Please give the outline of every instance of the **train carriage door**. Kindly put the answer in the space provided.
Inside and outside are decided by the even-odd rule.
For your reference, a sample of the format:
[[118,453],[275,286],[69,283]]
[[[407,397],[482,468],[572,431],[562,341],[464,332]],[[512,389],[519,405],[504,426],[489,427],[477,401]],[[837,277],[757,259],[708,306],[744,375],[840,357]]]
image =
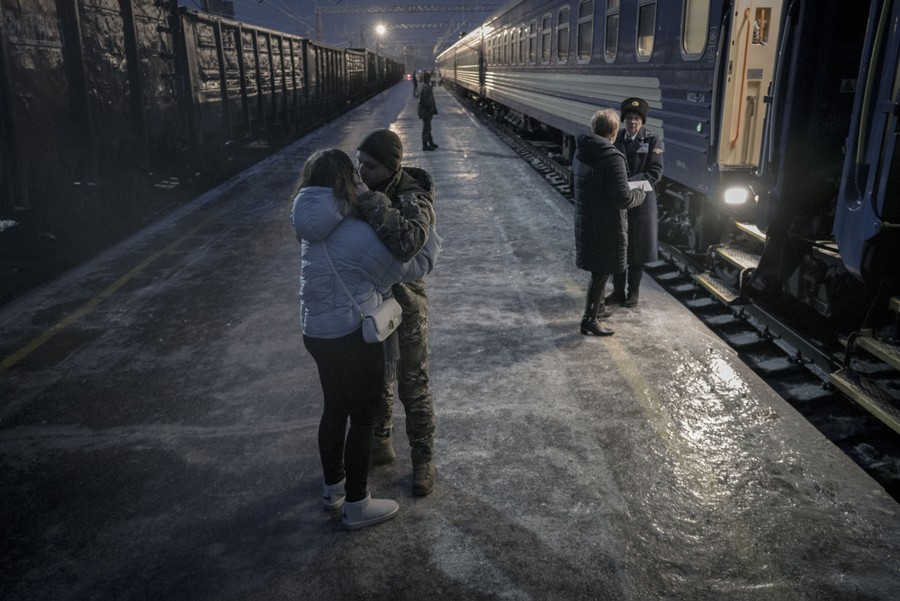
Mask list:
[[762,138],[764,115],[763,98],[767,91],[774,70],[777,52],[780,16],[782,12],[782,0],[734,0],[732,11],[719,139],[719,154],[718,161],[721,167],[745,168],[758,166]]

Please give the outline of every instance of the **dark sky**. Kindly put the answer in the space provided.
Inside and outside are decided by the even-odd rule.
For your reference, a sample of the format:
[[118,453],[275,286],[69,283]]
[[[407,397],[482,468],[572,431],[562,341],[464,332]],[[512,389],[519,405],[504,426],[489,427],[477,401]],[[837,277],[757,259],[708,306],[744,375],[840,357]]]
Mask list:
[[[382,9],[402,6],[421,7],[447,7],[499,5],[506,0],[423,0],[418,2],[407,0],[233,0],[237,20],[295,34],[316,40],[316,7],[321,8],[321,42],[342,47],[366,47],[375,49],[377,35],[374,30],[377,24],[384,24],[387,30],[379,42],[379,49],[387,55],[420,68],[426,68],[432,65],[436,45],[441,41],[440,49],[445,48],[459,37],[459,32],[470,31],[491,14],[482,10],[472,10],[445,12],[392,12]],[[329,9],[346,9],[353,7],[364,7],[378,12],[342,14],[329,13]],[[201,0],[180,0],[184,4],[196,9],[200,4]]]

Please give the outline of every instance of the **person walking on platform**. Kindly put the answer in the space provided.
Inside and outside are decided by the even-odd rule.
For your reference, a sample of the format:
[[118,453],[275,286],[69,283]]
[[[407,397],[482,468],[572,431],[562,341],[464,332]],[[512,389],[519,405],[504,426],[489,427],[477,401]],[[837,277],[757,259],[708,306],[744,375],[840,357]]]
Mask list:
[[431,72],[425,71],[422,76],[422,82],[418,89],[417,96],[418,100],[417,105],[417,110],[419,118],[423,120],[422,137],[422,145],[424,151],[432,151],[438,148],[438,145],[434,143],[432,136],[432,127],[431,122],[434,116],[438,114],[434,98],[433,89],[431,83]]
[[578,135],[573,163],[575,210],[574,228],[576,245],[576,266],[591,273],[585,308],[580,327],[582,335],[611,336],[615,331],[601,325],[597,319],[609,316],[604,304],[605,287],[610,275],[623,272],[626,267],[627,235],[627,209],[641,205],[645,198],[644,191],[629,186],[624,155],[613,146],[620,123],[618,113],[612,109],[603,109],[594,114],[591,121],[591,133]]
[[648,113],[648,103],[641,98],[629,98],[621,103],[621,117],[624,125],[613,145],[625,155],[629,181],[645,181],[649,183],[649,191],[645,188],[646,198],[643,204],[628,210],[628,233],[627,272],[613,275],[613,293],[606,298],[606,304],[620,304],[626,307],[635,307],[638,303],[640,283],[643,275],[643,265],[658,260],[657,234],[658,230],[656,194],[653,188],[661,179],[663,171],[663,147],[659,138],[644,126]]
[[[388,129],[376,129],[366,135],[357,148],[358,169],[363,182],[377,194],[362,199],[360,206],[362,215],[398,259],[407,260],[415,256],[424,246],[435,223],[433,180],[425,170],[409,167],[401,168],[403,149],[399,136]],[[436,476],[434,456],[435,417],[429,383],[427,300],[424,282],[420,280],[394,285],[393,295],[401,305],[404,317],[398,329],[400,345],[400,363],[397,375],[398,394],[406,414],[406,431],[410,447],[413,472],[412,493],[420,496],[430,494],[435,486]],[[376,429],[372,461],[374,465],[392,463],[395,457],[392,442],[392,418],[395,386],[389,381],[385,386]]]
[[351,530],[380,523],[395,516],[400,508],[392,499],[372,499],[367,487],[375,423],[387,369],[391,369],[389,342],[372,344],[363,339],[361,312],[370,311],[380,304],[393,285],[404,279],[419,280],[430,271],[440,251],[440,239],[434,235],[412,261],[404,262],[395,258],[369,225],[357,217],[359,202],[373,195],[359,179],[349,156],[337,149],[316,151],[304,165],[293,204],[291,219],[301,246],[301,276],[300,281],[301,325],[304,345],[316,363],[324,398],[324,406],[318,429],[318,442],[324,482],[323,503],[326,510],[343,509],[343,525]]

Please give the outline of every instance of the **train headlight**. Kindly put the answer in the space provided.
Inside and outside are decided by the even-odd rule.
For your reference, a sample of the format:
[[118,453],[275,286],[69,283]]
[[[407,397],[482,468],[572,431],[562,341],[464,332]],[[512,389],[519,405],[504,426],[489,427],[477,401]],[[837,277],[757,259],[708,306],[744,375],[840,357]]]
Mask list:
[[727,205],[743,205],[751,198],[752,192],[749,188],[743,186],[727,188],[724,193],[724,200]]

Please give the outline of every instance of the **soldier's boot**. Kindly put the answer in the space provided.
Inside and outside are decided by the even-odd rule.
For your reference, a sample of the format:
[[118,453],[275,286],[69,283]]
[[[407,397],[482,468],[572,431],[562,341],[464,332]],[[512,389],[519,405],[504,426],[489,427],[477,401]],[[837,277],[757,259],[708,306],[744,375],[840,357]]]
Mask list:
[[370,465],[374,466],[381,465],[387,465],[393,463],[396,457],[392,444],[392,438],[390,435],[384,438],[376,436],[374,439],[370,461]]
[[627,279],[628,281],[628,291],[626,299],[623,305],[626,307],[632,308],[637,306],[639,298],[639,290],[643,272],[642,268],[635,269],[629,268]]
[[424,496],[429,494],[434,490],[436,479],[436,471],[433,459],[428,461],[413,461],[413,476],[412,491],[415,496]]
[[412,493],[417,496],[424,496],[430,494],[434,488],[436,479],[436,473],[433,450],[433,444],[420,442],[411,444],[410,455],[413,469],[412,480]]
[[612,275],[613,285],[613,293],[609,295],[605,298],[605,304],[610,305],[617,304],[622,305],[626,300],[626,293],[625,289],[626,285],[626,272]]

